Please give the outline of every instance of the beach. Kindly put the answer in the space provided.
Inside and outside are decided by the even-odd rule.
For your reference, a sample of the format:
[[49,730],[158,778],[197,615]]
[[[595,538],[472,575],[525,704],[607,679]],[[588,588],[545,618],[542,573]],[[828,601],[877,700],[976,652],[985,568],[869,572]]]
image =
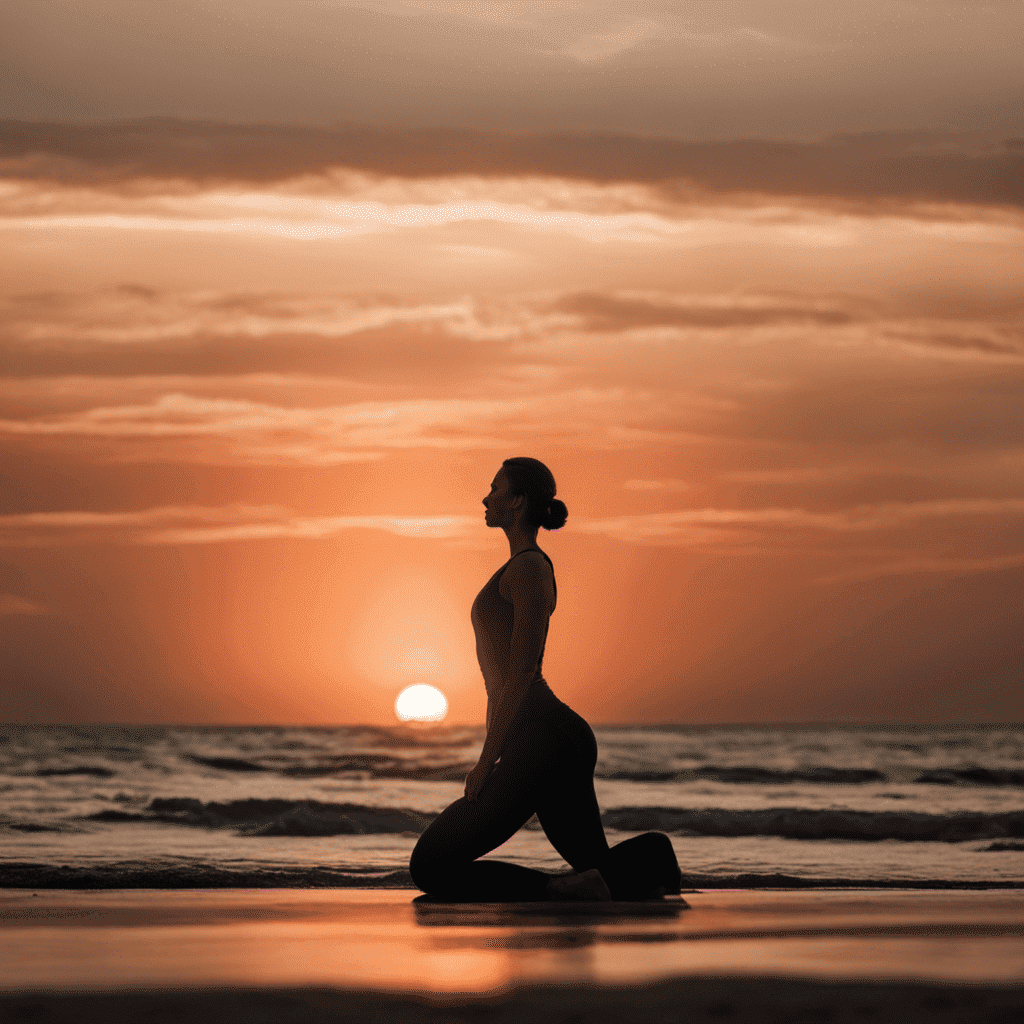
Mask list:
[[[1024,1015],[1024,738],[1016,727],[714,727],[600,725],[596,784],[610,843],[653,828],[669,835],[685,876],[682,897],[640,904],[428,904],[417,902],[407,865],[418,834],[458,793],[483,738],[479,727],[438,727],[427,732],[365,727],[6,727],[0,736],[0,1022],[171,1022],[440,1021],[643,1022],[700,1021],[1016,1021]],[[554,873],[567,867],[534,821],[489,855]]]
[[0,891],[0,1018],[6,1022],[177,1020],[229,1022],[343,1020],[418,1021],[651,1021],[732,1020],[1011,1021],[1024,1012],[1024,894],[1018,891],[836,890],[716,890],[639,904],[423,904],[407,889],[5,890]]

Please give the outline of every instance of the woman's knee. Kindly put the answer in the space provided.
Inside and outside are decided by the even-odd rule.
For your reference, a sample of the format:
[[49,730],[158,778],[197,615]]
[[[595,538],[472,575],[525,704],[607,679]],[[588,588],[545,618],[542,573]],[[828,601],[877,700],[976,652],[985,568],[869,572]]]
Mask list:
[[439,886],[443,869],[443,859],[434,848],[435,844],[431,840],[428,828],[420,837],[411,855],[409,867],[411,877],[415,885],[426,893]]
[[409,869],[414,884],[423,891],[429,893],[437,893],[450,887],[453,879],[458,877],[459,872],[467,861],[445,836],[445,830],[435,827],[436,820],[420,836],[411,855]]

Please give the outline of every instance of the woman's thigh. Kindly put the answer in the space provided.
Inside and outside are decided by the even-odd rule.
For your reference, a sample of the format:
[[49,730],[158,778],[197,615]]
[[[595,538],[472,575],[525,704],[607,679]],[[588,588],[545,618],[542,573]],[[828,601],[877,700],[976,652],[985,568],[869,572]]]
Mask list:
[[593,775],[574,772],[558,778],[545,791],[536,812],[546,835],[554,848],[575,871],[580,872],[596,866],[608,849],[593,782]]
[[491,851],[511,838],[536,811],[537,792],[516,766],[503,760],[496,765],[474,801],[461,797],[446,808],[424,831],[417,845],[414,857],[419,860],[441,858],[449,862],[469,862]]
[[546,833],[558,852],[577,870],[586,870],[607,847],[592,783],[597,754],[596,740],[587,722],[549,694],[543,706],[517,720],[500,760],[473,802],[460,798],[442,812],[423,833],[414,853],[414,866],[442,859],[447,863],[472,861],[503,844],[537,812]]
[[548,838],[561,856],[578,872],[593,867],[608,848],[593,783],[593,774],[597,758],[597,744],[592,730],[583,718],[560,703],[532,737],[533,749],[516,748],[524,753],[521,774],[530,779],[534,809]]

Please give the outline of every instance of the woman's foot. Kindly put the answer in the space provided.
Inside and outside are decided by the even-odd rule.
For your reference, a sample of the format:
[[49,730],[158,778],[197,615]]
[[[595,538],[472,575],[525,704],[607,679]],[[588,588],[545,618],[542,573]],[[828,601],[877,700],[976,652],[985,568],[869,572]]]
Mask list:
[[552,877],[547,885],[547,894],[549,899],[556,901],[611,901],[612,897],[608,887],[598,869],[594,868],[577,874],[557,876]]

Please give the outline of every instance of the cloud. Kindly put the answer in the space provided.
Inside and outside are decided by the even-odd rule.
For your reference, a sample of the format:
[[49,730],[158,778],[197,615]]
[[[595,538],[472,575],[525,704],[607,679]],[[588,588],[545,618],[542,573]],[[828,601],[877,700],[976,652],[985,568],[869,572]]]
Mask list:
[[480,304],[468,297],[456,303],[409,303],[363,300],[356,296],[339,297],[237,292],[162,293],[134,284],[85,294],[48,292],[15,296],[2,301],[0,312],[11,333],[24,343],[67,340],[110,343],[157,342],[176,337],[191,337],[201,334],[263,339],[274,334],[301,334],[340,338],[365,331],[408,324],[444,325],[452,334],[495,338],[479,316]]
[[438,15],[460,17],[508,26],[528,24],[548,18],[553,14],[559,16],[584,14],[593,4],[584,5],[583,0],[409,0],[397,10],[392,4],[382,4],[378,1],[375,6],[383,12],[398,15],[414,12],[425,16]]
[[281,507],[236,505],[219,507],[166,506],[127,512],[42,512],[0,516],[0,547],[40,547],[97,544],[158,546],[182,544],[204,544],[289,538],[319,541],[353,529],[373,530],[410,538],[439,539],[468,537],[481,528],[480,516],[403,517],[399,516],[302,516]]
[[175,461],[183,463],[323,466],[381,458],[388,451],[423,448],[456,451],[505,449],[513,439],[545,436],[547,443],[571,442],[585,448],[614,450],[632,446],[645,437],[642,431],[635,438],[619,423],[632,417],[644,398],[643,393],[620,388],[579,389],[526,397],[419,399],[358,402],[332,406],[280,406],[262,402],[178,393],[162,394],[146,404],[104,406],[47,416],[0,420],[0,437],[54,445],[66,450],[71,443],[82,445],[92,457],[114,462]]
[[664,28],[659,22],[646,18],[638,18],[606,30],[587,35],[554,51],[585,64],[607,61],[659,35]]
[[[163,231],[320,241],[487,221],[514,227],[570,235],[600,243],[619,240],[652,240],[690,232],[691,226],[676,218],[647,210],[605,212],[541,208],[542,195],[529,202],[510,203],[486,197],[422,203],[274,193],[208,190],[181,197],[162,197],[158,203],[146,196],[134,201],[119,196],[107,203],[116,208],[104,210],[97,195],[83,195],[80,189],[69,195],[51,194],[44,214],[24,212],[32,202],[15,188],[8,188],[5,206],[13,215],[0,222],[1,227],[30,230],[150,232]],[[74,209],[76,199],[85,209]]]
[[[426,539],[467,538],[480,530],[480,516],[460,515],[421,517],[375,515],[353,516],[303,516],[283,507],[235,505],[218,507],[164,506],[125,512],[38,512],[0,516],[0,545],[8,547],[106,543],[129,545],[200,544],[285,538],[319,540],[353,529],[367,529]],[[626,542],[691,547],[716,546],[730,539],[742,546],[791,530],[846,534],[880,534],[931,519],[965,520],[975,517],[999,517],[1005,520],[1024,520],[1024,499],[952,499],[916,502],[894,502],[857,506],[832,512],[813,512],[800,508],[730,509],[704,508],[668,512],[572,520],[568,530]],[[909,565],[999,565],[1007,557],[954,559],[933,556],[899,563]]]
[[408,448],[476,449],[501,447],[501,438],[475,432],[516,414],[518,403],[487,400],[412,400],[389,402],[365,402],[312,408],[275,406],[251,401],[166,393],[148,404],[99,407],[75,413],[30,419],[0,421],[0,435],[106,442],[111,459],[146,457],[147,442],[155,442],[149,455],[160,462],[172,457],[184,462],[236,461],[287,464],[329,465],[378,457],[381,449]]
[[51,610],[48,606],[21,596],[5,593],[0,593],[0,617],[10,615],[39,615],[50,614]]
[[[950,316],[926,316],[855,296],[786,292],[670,293],[650,290],[554,291],[426,302],[370,294],[345,296],[229,291],[179,292],[124,286],[96,291],[28,293],[0,301],[5,334],[0,351],[8,376],[0,384],[6,412],[0,430],[7,448],[57,451],[92,461],[239,465],[326,466],[379,459],[403,449],[496,450],[512,439],[546,438],[591,450],[679,449],[713,451],[717,480],[749,484],[835,484],[856,478],[959,474],[986,452],[1017,445],[1020,402],[1008,367],[1024,362],[1019,309],[995,309],[987,321],[969,306]],[[940,467],[935,460],[943,450],[951,457]]]
[[631,543],[652,543],[686,547],[701,546],[730,539],[742,545],[794,530],[839,534],[875,533],[912,526],[924,520],[941,519],[962,519],[979,515],[1024,520],[1024,498],[998,499],[983,498],[973,499],[952,498],[917,502],[891,502],[861,505],[830,512],[816,512],[801,508],[723,509],[708,508],[607,517],[575,523],[574,530]]
[[623,488],[627,490],[646,492],[681,491],[690,489],[690,485],[681,479],[628,479],[623,484]]
[[8,376],[217,377],[263,374],[322,376],[373,385],[412,384],[421,392],[513,376],[530,365],[553,385],[568,369],[622,357],[636,381],[644,376],[632,354],[638,343],[646,346],[644,364],[665,378],[658,360],[683,361],[694,346],[759,345],[904,353],[916,358],[966,364],[1019,364],[1024,362],[1024,322],[1021,309],[992,309],[988,319],[963,311],[942,317],[900,312],[851,296],[731,291],[719,294],[677,294],[623,290],[464,297],[434,304],[380,295],[255,294],[242,291],[168,292],[128,285],[79,294],[52,291],[0,297],[0,356]]
[[588,182],[632,182],[657,186],[665,197],[681,202],[700,192],[716,194],[743,193],[876,203],[885,200],[1024,206],[1024,139],[954,132],[902,132],[843,135],[815,143],[748,139],[696,142],[591,134],[508,136],[456,129],[294,128],[190,122],[163,117],[102,124],[0,121],[0,176],[122,190],[142,178],[172,179],[208,188],[218,183],[266,184],[346,169],[399,178],[430,178],[457,175],[492,177],[541,176]]
[[879,324],[879,341],[908,351],[955,360],[972,361],[988,358],[1001,361],[1024,362],[1024,324],[1011,322],[974,322],[958,323],[945,320],[909,319],[902,321],[896,320]]
[[879,561],[857,565],[837,573],[818,576],[814,582],[822,584],[863,581],[892,576],[915,575],[938,575],[945,574],[962,575],[987,572],[994,572],[1024,566],[1024,553],[973,558],[932,556],[903,557],[895,560]]
[[882,462],[793,467],[768,469],[732,471],[718,475],[721,480],[738,483],[761,484],[798,484],[819,483],[833,481],[849,481],[872,475],[901,472],[906,468],[894,459],[886,463]]
[[129,285],[85,294],[46,292],[0,298],[0,322],[5,326],[0,352],[8,376],[56,375],[129,376],[166,374],[204,376],[256,373],[288,373],[384,380],[420,381],[438,373],[452,381],[500,362],[510,343],[537,329],[539,318],[485,299],[469,298],[443,303],[404,302],[379,296],[321,296],[233,292],[167,293]]
[[728,293],[717,295],[666,295],[621,292],[617,293],[577,293],[561,297],[551,306],[554,311],[572,316],[581,330],[601,332],[617,332],[653,327],[667,327],[718,330],[780,324],[803,324],[818,327],[842,326],[865,318],[865,310],[856,310],[852,301],[847,299],[844,304],[830,298],[807,296],[802,297]]

